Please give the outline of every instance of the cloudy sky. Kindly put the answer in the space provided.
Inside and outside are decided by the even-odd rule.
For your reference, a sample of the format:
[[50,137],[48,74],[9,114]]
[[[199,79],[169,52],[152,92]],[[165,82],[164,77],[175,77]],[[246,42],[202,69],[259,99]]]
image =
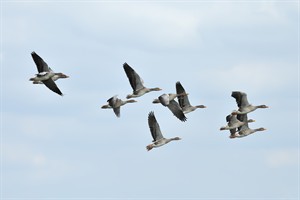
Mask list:
[[[299,86],[299,1],[141,1],[33,1],[1,1],[1,198],[6,200],[21,199],[226,199],[286,199],[295,200],[299,198]],[[235,90],[247,92],[250,103],[269,105],[270,109],[260,109],[248,115],[257,122],[249,124],[251,128],[263,127],[268,130],[240,139],[229,139],[226,131],[219,131],[220,127],[226,124],[225,117],[236,108],[235,100],[229,95]],[[138,103],[127,105],[121,109],[121,118],[117,118],[111,110],[104,110],[100,108],[110,96],[117,95],[123,99],[132,91],[122,66],[125,61],[141,75],[147,87],[161,87],[163,91],[150,93],[137,99]],[[208,106],[187,115],[187,122],[181,122],[172,115],[168,109],[150,102],[163,93],[175,92],[175,81],[180,81],[189,94],[191,105],[203,104]],[[36,51],[53,70],[67,74],[71,78],[57,81],[57,85],[65,95],[61,97],[42,85],[34,85],[28,81],[38,71],[29,53]],[[152,142],[147,119],[149,111],[154,111],[165,138],[180,136],[182,140],[173,142],[160,148],[147,152],[145,147]]]

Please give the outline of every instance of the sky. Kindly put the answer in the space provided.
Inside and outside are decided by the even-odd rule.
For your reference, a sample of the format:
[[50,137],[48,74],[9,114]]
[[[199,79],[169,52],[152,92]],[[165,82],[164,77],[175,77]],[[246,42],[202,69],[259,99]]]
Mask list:
[[[299,196],[299,1],[293,1],[158,1],[37,1],[13,1],[1,1],[1,200],[42,199],[74,199],[220,199],[281,199],[296,200]],[[247,116],[257,121],[248,125],[252,128],[263,127],[267,129],[244,138],[230,139],[228,131],[219,131],[226,123],[225,117],[238,107],[231,95],[231,91],[242,91],[247,93],[249,102],[255,105],[264,104],[271,108],[257,110]],[[161,87],[162,91],[152,92],[136,99],[137,103],[127,105],[121,108],[121,117],[117,119],[112,110],[101,109],[108,99],[115,95],[122,99],[133,92],[122,66],[125,61],[143,78],[146,87]],[[187,114],[187,122],[181,122],[166,108],[161,105],[152,104],[152,100],[164,93],[176,93],[175,84],[179,80],[188,93],[192,105],[202,104],[208,107]],[[56,81],[64,96],[59,96],[42,85],[34,85],[28,80],[38,72],[30,54],[33,50],[40,55],[54,71],[66,73],[70,78]],[[146,147],[152,140],[147,120],[149,111],[154,112],[163,134],[167,138],[178,136],[183,138],[147,152]]]

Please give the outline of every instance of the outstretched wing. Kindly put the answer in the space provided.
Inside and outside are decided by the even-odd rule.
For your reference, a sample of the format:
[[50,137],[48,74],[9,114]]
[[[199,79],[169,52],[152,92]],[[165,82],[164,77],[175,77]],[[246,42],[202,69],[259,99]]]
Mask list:
[[34,52],[31,53],[31,54],[34,61],[37,67],[39,73],[44,72],[49,72],[49,68],[47,64],[39,55]]
[[144,88],[142,79],[140,77],[135,71],[135,70],[130,67],[126,62],[125,64],[124,62],[123,67],[127,76],[129,80],[130,84],[134,91],[140,90],[140,89]]
[[50,77],[49,79],[42,81],[46,87],[47,87],[54,92],[62,96],[63,96],[62,92],[61,92],[55,83]]
[[116,104],[117,99],[117,95],[114,96],[107,100],[107,101],[112,108],[114,108]]
[[230,121],[232,117],[232,115],[227,115],[226,118],[226,122],[230,122]]
[[152,137],[153,137],[153,142],[159,140],[163,138],[163,136],[160,129],[159,125],[156,119],[153,111],[151,111],[148,116],[148,123]]
[[116,116],[119,117],[120,117],[120,107],[114,107],[113,110]]
[[247,99],[247,94],[242,92],[237,91],[233,91],[231,96],[235,98],[236,100],[236,104],[237,102],[238,107],[245,107],[249,105],[249,103]]
[[[187,95],[181,95],[177,97],[180,107],[182,108],[186,106],[190,106],[190,103]],[[176,92],[177,94],[181,94],[186,93],[185,90],[179,81],[177,82],[176,83]]]
[[171,100],[167,106],[172,113],[180,120],[184,122],[184,121],[188,120],[187,119],[178,103],[175,100]]

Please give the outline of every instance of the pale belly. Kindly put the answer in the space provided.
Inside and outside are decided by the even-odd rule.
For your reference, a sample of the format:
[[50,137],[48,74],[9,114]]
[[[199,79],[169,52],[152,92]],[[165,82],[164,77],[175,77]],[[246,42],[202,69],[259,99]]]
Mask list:
[[48,79],[53,77],[55,74],[53,73],[48,73],[50,72],[44,73],[45,72],[38,74],[37,75],[37,76],[31,79],[31,80],[36,82],[48,80]]

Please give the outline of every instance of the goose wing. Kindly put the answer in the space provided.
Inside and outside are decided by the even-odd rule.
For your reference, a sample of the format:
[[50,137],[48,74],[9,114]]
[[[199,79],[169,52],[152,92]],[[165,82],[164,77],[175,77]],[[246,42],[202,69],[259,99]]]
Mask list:
[[34,52],[31,53],[31,54],[34,61],[37,67],[37,69],[39,73],[44,72],[49,72],[49,68],[47,64],[39,55]]
[[134,91],[136,91],[140,89],[144,88],[142,79],[140,77],[135,71],[135,70],[130,67],[126,62],[125,64],[124,62],[123,67],[127,76],[129,80],[130,84]]
[[230,115],[232,114],[228,115],[226,118],[226,121],[231,124],[237,123],[238,121],[237,117],[234,115]]
[[188,120],[187,119],[178,103],[175,100],[171,100],[167,106],[172,113],[180,120],[184,122],[184,121]]
[[151,111],[148,116],[148,123],[152,137],[153,137],[153,142],[159,140],[163,138],[163,136],[161,132],[160,127],[156,119],[153,111]]
[[230,115],[227,115],[226,118],[226,122],[230,122],[232,118],[232,117],[231,113]]
[[231,135],[232,135],[238,130],[236,128],[228,130],[230,131]]
[[229,130],[230,132],[231,137],[234,137],[237,130],[236,127],[235,129],[231,129]]
[[119,117],[120,117],[120,107],[113,107],[113,110],[116,116]]
[[110,107],[112,107],[114,112],[117,117],[120,117],[120,107],[119,105],[121,104],[121,100],[117,98],[117,95],[114,96],[107,100],[108,103]]
[[116,104],[117,99],[117,95],[114,96],[107,100],[107,101],[112,108],[114,108]]
[[[186,106],[190,106],[191,105],[190,103],[187,95],[182,95],[184,96],[179,96],[177,97],[180,107],[182,108]],[[176,93],[179,94],[186,93],[185,90],[179,81],[177,82],[176,83]]]
[[63,95],[62,93],[55,83],[50,77],[49,79],[42,81],[46,87],[47,87],[54,92],[62,96]]
[[238,120],[242,122],[245,122],[245,124],[239,127],[238,126],[238,131],[240,131],[244,130],[249,129],[248,124],[248,119],[247,114],[238,114],[237,117]]
[[237,91],[233,91],[231,96],[236,99],[236,104],[237,102],[238,107],[245,107],[249,105],[249,103],[247,99],[247,94],[242,92]]

